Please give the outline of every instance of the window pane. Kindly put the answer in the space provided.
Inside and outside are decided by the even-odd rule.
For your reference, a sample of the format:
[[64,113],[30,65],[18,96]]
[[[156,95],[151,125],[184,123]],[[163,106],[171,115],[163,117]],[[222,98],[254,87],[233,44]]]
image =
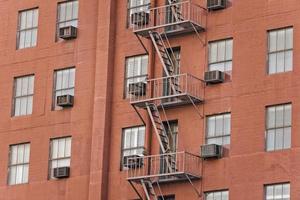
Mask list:
[[23,177],[23,165],[18,165],[16,168],[16,184],[18,184],[22,183]]
[[55,139],[53,140],[52,141],[52,150],[51,148],[52,152],[51,154],[52,158],[53,159],[58,158],[58,141],[59,140]]
[[277,51],[284,50],[285,46],[285,31],[284,29],[282,30],[278,30],[277,33]]
[[29,96],[28,98],[27,96],[27,103],[26,114],[29,115],[27,114],[32,114],[33,106],[33,96]]
[[17,156],[18,156],[17,163],[18,164],[24,163],[24,145],[18,145]]
[[211,64],[209,66],[209,71],[213,71],[216,70],[224,72],[225,70],[225,63],[223,62],[219,63]]
[[223,135],[223,116],[222,115],[220,116],[216,116],[216,135],[218,136]]
[[276,129],[275,132],[275,149],[283,149],[283,129],[279,128],[281,129]]
[[290,127],[288,128],[284,128],[284,147],[282,148],[287,149],[291,147],[291,129]]
[[38,25],[38,9],[34,9],[36,10],[33,10],[33,24],[32,22],[33,26],[33,27],[37,27]]
[[64,157],[65,153],[65,139],[59,139],[58,144],[58,157],[60,158]]
[[27,11],[25,12],[27,12],[26,19],[26,28],[31,28],[33,25],[33,11],[31,10]]
[[230,118],[230,114],[226,114],[225,116],[224,114],[224,131],[223,131],[225,135],[229,135],[230,134],[230,130],[231,124],[230,125],[231,121]]
[[277,65],[277,73],[282,72],[284,72],[284,65],[285,67],[284,63],[285,59],[284,58],[285,53],[284,52],[280,52],[278,53],[277,54],[277,61],[276,59]]
[[285,45],[285,49],[292,49],[293,47],[293,28],[290,28],[286,29],[286,38],[285,38],[286,40],[285,43],[286,41]]
[[293,65],[293,52],[291,49],[290,51],[286,51],[284,57],[285,55],[285,62],[284,60],[285,64],[285,71],[292,71]]
[[276,31],[273,31],[269,32],[269,52],[271,52],[276,51],[277,41],[277,33]]
[[28,144],[23,145],[25,146],[24,151],[24,163],[29,163],[30,153],[30,145]]
[[29,170],[29,165],[27,164],[23,166],[23,172],[22,177],[23,175],[22,179],[22,183],[27,183],[28,182]]
[[21,93],[22,97],[23,95],[27,95],[28,93],[28,85],[29,85],[28,81],[28,77],[22,77],[24,78],[20,78],[22,79],[22,84]]
[[275,128],[275,107],[269,107],[267,110],[267,128]]
[[70,166],[70,159],[68,158],[66,159],[62,159],[58,160],[57,168],[58,167],[66,167]]
[[269,55],[269,68],[268,72],[269,74],[273,74],[277,72],[276,69],[277,71],[276,67],[277,69],[277,53],[273,53]]
[[208,118],[207,129],[207,135],[208,137],[216,135],[215,134],[215,117],[210,117]]
[[9,185],[11,185],[15,184],[16,180],[16,169],[18,169],[14,166],[12,167],[10,167],[9,172]]
[[217,42],[214,42],[209,45],[210,49],[209,63],[213,63],[217,61],[217,55],[218,47]]
[[222,42],[218,42],[218,48],[217,57],[217,61],[224,61],[225,59],[225,41],[220,41]]
[[284,108],[284,126],[290,126],[291,124],[291,119],[292,115],[291,111],[292,107],[291,109],[291,104],[287,104],[289,105],[285,105]]
[[276,106],[276,127],[281,127],[283,126],[284,110],[284,106]]
[[10,157],[10,164],[12,165],[17,164],[17,155],[18,151],[17,150],[18,146],[16,145],[9,147],[11,148]]
[[233,40],[231,39],[229,40],[227,40],[226,43],[226,58],[224,59],[228,60],[232,60],[232,56],[233,46]]
[[267,151],[273,151],[275,148],[275,131],[273,130],[268,130],[267,135]]
[[72,16],[73,14],[72,18],[74,19],[78,18],[78,1],[74,1],[73,3],[73,7]]
[[66,150],[65,155],[66,157],[70,157],[71,155],[71,137],[67,137],[69,138],[66,138]]

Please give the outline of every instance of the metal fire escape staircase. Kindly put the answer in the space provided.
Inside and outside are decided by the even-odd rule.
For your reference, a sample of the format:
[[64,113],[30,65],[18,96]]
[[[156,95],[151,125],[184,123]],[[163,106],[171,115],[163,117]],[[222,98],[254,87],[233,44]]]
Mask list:
[[[156,136],[163,156],[158,158],[164,162],[165,167],[163,171],[164,174],[176,174],[177,170],[177,161],[176,155],[172,151],[170,147],[170,143],[166,128],[168,128],[169,133],[172,137],[172,131],[168,122],[165,110],[163,104],[158,108],[157,104],[153,100],[149,100],[144,103],[142,107],[146,109],[153,127]],[[172,95],[176,96],[182,92],[175,69],[174,61],[176,60],[175,56],[168,39],[167,34],[158,32],[153,30],[148,30],[148,34],[152,42],[158,57],[162,65],[165,75],[167,83],[171,90]],[[141,170],[137,168],[135,173],[132,179],[128,179],[130,183],[134,189],[141,199],[142,198],[137,189],[133,185],[132,181],[138,181],[142,186],[145,195],[147,200],[158,200],[158,195],[154,188],[154,184],[156,183],[160,198],[164,199],[159,185],[159,182],[156,176],[140,176],[140,178],[134,179],[134,176],[139,176],[137,175]],[[180,11],[181,11],[180,7],[176,0],[168,0],[168,1],[172,15],[176,22],[184,21],[184,17]],[[192,178],[201,178],[196,175],[191,173],[192,174],[185,175],[187,180],[193,185],[191,181]],[[146,169],[150,172],[153,164],[148,160],[152,158],[145,158],[142,163],[147,164],[145,163],[149,161],[148,166],[149,164],[150,169]],[[167,127],[164,124],[159,110],[160,109],[164,116],[164,119],[166,122]],[[194,102],[190,96],[189,98],[194,106]],[[200,194],[194,186],[193,186],[198,195]],[[183,160],[184,164],[186,159],[184,156]],[[143,117],[138,113],[141,118]]]

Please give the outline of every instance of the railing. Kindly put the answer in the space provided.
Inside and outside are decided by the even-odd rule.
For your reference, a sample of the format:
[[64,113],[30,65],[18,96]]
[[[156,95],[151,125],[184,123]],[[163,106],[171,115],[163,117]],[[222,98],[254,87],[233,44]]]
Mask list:
[[[201,158],[198,156],[190,153],[184,152],[174,152],[176,153],[171,153],[155,155],[128,158],[126,164],[128,166],[127,177],[128,180],[136,180],[145,178],[158,177],[163,177],[165,178],[180,175],[188,175],[189,177],[200,178],[201,176]],[[175,163],[173,166],[171,171],[167,164],[166,159],[170,159],[170,157],[175,158]]]
[[193,100],[197,100],[202,101],[204,93],[204,82],[196,77],[190,74],[182,74],[178,75],[173,76],[150,79],[145,82],[134,83],[136,87],[129,87],[128,94],[130,99],[130,103],[134,104],[136,103],[150,101],[155,101],[155,103],[160,104],[165,102],[182,101],[185,96],[190,96]]
[[[172,26],[179,25],[185,22],[192,22],[196,26],[200,27],[205,30],[206,24],[206,10],[202,7],[189,1],[183,1],[185,2],[176,3],[171,5],[167,5],[148,9],[140,12],[133,13],[131,17],[132,22],[133,26],[133,32],[137,32],[157,28],[163,28],[168,26]],[[180,13],[179,17],[174,17],[174,8]]]

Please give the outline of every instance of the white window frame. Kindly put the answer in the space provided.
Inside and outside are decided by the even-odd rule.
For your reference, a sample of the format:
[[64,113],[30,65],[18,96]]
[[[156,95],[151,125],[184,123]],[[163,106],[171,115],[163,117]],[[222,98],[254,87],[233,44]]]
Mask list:
[[[12,112],[12,116],[14,117],[28,115],[32,114],[33,108],[34,87],[35,76],[33,73],[32,75],[28,75],[14,78],[14,88],[13,97]],[[25,112],[23,112],[24,107],[22,106],[26,106],[25,108]],[[25,101],[26,105],[23,104]]]
[[[273,74],[286,72],[294,70],[293,69],[293,27],[285,27],[287,28],[282,28],[268,31],[268,63],[267,72],[269,75]],[[273,56],[275,56],[274,58],[276,62],[273,63]],[[271,66],[275,65],[275,70],[272,70],[274,67]],[[280,63],[280,59],[282,63]]]
[[[30,143],[22,143],[18,144],[14,144],[9,146],[9,158],[8,173],[8,177],[7,181],[8,185],[12,185],[25,184],[29,182],[29,172],[30,152]],[[13,171],[15,171],[13,176],[12,174]]]
[[[18,16],[17,38],[17,49],[22,49],[27,48],[34,47],[37,45],[38,33],[38,27],[39,9],[37,8],[33,8],[31,9],[19,11]],[[27,15],[31,15],[31,18],[30,16],[28,17]],[[24,40],[21,39],[24,38]]]
[[[58,110],[62,109],[61,107],[57,106],[57,96],[63,95],[67,95],[68,94],[74,96],[75,94],[75,86],[76,72],[76,68],[74,67],[68,67],[70,68],[59,69],[55,70],[54,73],[53,92],[52,110]],[[58,77],[61,79],[60,81],[58,78]]]
[[[48,178],[50,179],[54,179],[53,174],[53,169],[59,167],[70,167],[71,165],[71,161],[72,141],[72,137],[70,136],[64,136],[66,137],[52,138],[50,141],[49,161],[49,167]],[[56,152],[54,152],[55,149],[58,151]],[[58,147],[56,148],[53,147],[56,146]],[[54,153],[56,154],[54,157]],[[60,149],[62,148],[63,150]]]
[[[78,18],[79,12],[79,1],[77,0],[69,0],[67,1],[59,2],[57,6],[57,12],[56,31],[56,42],[59,38],[59,29],[70,25],[76,27],[78,27],[78,22],[79,16]],[[70,4],[72,8],[70,16],[67,15],[67,6],[69,6]],[[64,11],[65,13],[63,19],[61,19],[61,8],[62,10],[64,6],[65,7]]]
[[[206,116],[206,144],[213,144],[226,145],[230,145],[231,131],[231,113],[223,113],[221,114],[217,114]],[[217,118],[222,118],[222,127],[220,128],[217,127]],[[210,120],[214,120],[214,126],[213,130],[210,130],[210,124],[209,126]],[[211,142],[208,140],[212,140],[219,139],[219,138],[223,139],[221,143],[215,142]],[[229,118],[229,122],[228,127],[225,127],[225,121],[228,117]],[[225,133],[225,132],[228,128],[229,129],[229,133]],[[217,131],[217,129],[220,129],[221,132]]]
[[[205,200],[229,200],[229,190],[219,190],[221,191],[217,191],[205,192]],[[219,197],[221,198],[218,198]]]
[[[124,88],[124,98],[129,98],[128,89],[130,83],[135,83],[139,82],[146,81],[146,80],[148,76],[148,70],[149,56],[146,54],[142,55],[138,55],[129,57],[126,58],[125,63],[125,78],[124,83],[125,81]],[[130,75],[129,67],[132,67],[132,74]],[[145,59],[145,66],[142,65],[144,64],[143,62]]]
[[[233,54],[233,38],[229,38],[225,39],[219,40],[209,42],[209,48],[208,63],[209,61],[208,67],[208,71],[212,71],[217,70],[224,72],[230,75],[231,75],[232,68]],[[215,53],[212,52],[216,51],[215,52]]]
[[[149,11],[151,4],[151,0],[128,0],[127,17],[127,25],[128,27],[132,26],[131,21],[131,15],[135,13],[145,11],[145,12],[149,12]],[[139,2],[140,4],[138,5],[134,4],[135,2]]]
[[[292,105],[291,103],[288,103],[284,104],[275,105],[267,106],[266,109],[266,125],[265,130],[266,128],[265,135],[266,142],[265,147],[266,151],[275,151],[280,150],[287,149],[291,148],[292,126]],[[282,140],[279,140],[280,144],[277,145],[276,138],[281,137],[280,135],[282,135]],[[272,149],[269,145],[271,144],[270,140],[273,140],[274,137],[273,147]],[[271,118],[270,114],[271,110],[274,110],[274,116]],[[282,108],[282,116],[280,116],[279,117],[280,111]],[[276,119],[280,117],[283,119],[279,121]],[[278,145],[282,146],[280,147],[282,148],[277,148]],[[269,135],[273,134],[273,136],[272,137]],[[287,119],[291,120],[289,121],[289,123]],[[285,140],[287,140],[286,144]]]
[[[265,195],[264,200],[290,200],[290,183],[280,183],[278,184],[271,184],[265,185]],[[276,189],[278,193],[278,191],[281,190],[281,194],[276,194]],[[284,194],[284,190],[288,191],[288,194]],[[272,193],[273,194],[269,196],[270,193]]]
[[[122,133],[122,137],[121,156],[121,166],[125,165],[124,164],[124,156],[128,156],[135,155],[143,156],[143,152],[145,151],[145,142],[146,130],[145,126],[133,126],[135,127],[131,127],[123,128]],[[130,133],[130,137],[128,138],[125,136]],[[127,141],[128,140],[131,142],[127,143]],[[132,135],[134,135],[134,136],[132,140]],[[127,148],[126,144],[129,144]],[[124,152],[129,152],[131,153],[126,153]],[[141,144],[138,143],[140,142]]]

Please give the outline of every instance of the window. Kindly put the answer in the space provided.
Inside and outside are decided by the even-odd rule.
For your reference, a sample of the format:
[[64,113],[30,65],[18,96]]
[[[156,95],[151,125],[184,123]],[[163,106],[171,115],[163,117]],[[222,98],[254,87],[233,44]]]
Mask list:
[[128,20],[127,24],[128,26],[131,25],[131,15],[134,13],[145,11],[149,10],[150,6],[150,0],[129,0],[128,3],[128,11],[127,22]]
[[227,189],[226,191],[222,191],[210,192],[205,193],[205,200],[229,200],[229,192]]
[[232,69],[232,59],[233,43],[233,39],[227,39],[218,41],[210,42],[209,45],[209,71],[220,70],[218,71],[226,72],[229,74],[231,73]]
[[230,144],[230,139],[231,119],[231,114],[229,113],[225,114],[222,114],[210,116],[207,117],[207,130],[206,143],[209,144],[214,144],[225,145]]
[[269,185],[265,186],[265,200],[290,200],[290,184],[288,183],[284,184],[279,184]]
[[126,58],[126,68],[125,87],[124,91],[125,95],[124,96],[128,97],[128,94],[129,84],[134,83],[145,81],[147,77],[147,71],[148,59],[148,55],[140,55],[142,56],[137,56]]
[[50,144],[50,148],[49,167],[49,178],[53,178],[53,174],[54,168],[64,167],[68,167],[70,166],[71,154],[71,137],[62,137],[64,138],[59,138],[51,139]]
[[271,74],[283,72],[292,71],[293,65],[293,29],[291,26],[290,28],[286,28],[277,30],[273,30],[268,32],[268,74]]
[[145,149],[144,145],[145,141],[145,127],[143,126],[138,126],[140,127],[135,127],[127,128],[123,129],[122,138],[122,150],[121,148],[122,156],[122,164],[124,164],[124,156],[138,155],[142,156]]
[[61,109],[60,107],[56,106],[57,97],[63,95],[70,95],[74,96],[75,82],[75,68],[66,68],[68,69],[56,70],[54,73],[54,84],[53,103],[53,109]]
[[290,104],[286,104],[282,105],[272,106],[267,107],[266,116],[267,120],[266,121],[266,150],[268,151],[272,151],[277,150],[286,149],[291,147],[291,129],[292,123],[291,125],[292,118],[291,120],[292,114],[292,105]]
[[78,1],[76,0],[72,0],[74,1],[69,1],[63,2],[58,4],[57,19],[57,31],[56,38],[58,39],[59,28],[68,26],[72,26],[77,27],[78,25]]
[[13,109],[13,116],[19,116],[32,114],[33,104],[34,84],[34,75],[30,75],[26,76],[20,77],[15,78],[14,83],[14,90]]
[[32,9],[19,12],[19,18],[17,34],[17,49],[21,49],[36,46],[37,41],[38,21],[38,8],[34,8],[36,9]]
[[25,144],[21,144],[11,145],[10,147],[8,173],[9,173],[8,178],[8,185],[14,185],[19,184],[28,183],[29,171],[29,167],[30,147],[30,143],[23,143]]

